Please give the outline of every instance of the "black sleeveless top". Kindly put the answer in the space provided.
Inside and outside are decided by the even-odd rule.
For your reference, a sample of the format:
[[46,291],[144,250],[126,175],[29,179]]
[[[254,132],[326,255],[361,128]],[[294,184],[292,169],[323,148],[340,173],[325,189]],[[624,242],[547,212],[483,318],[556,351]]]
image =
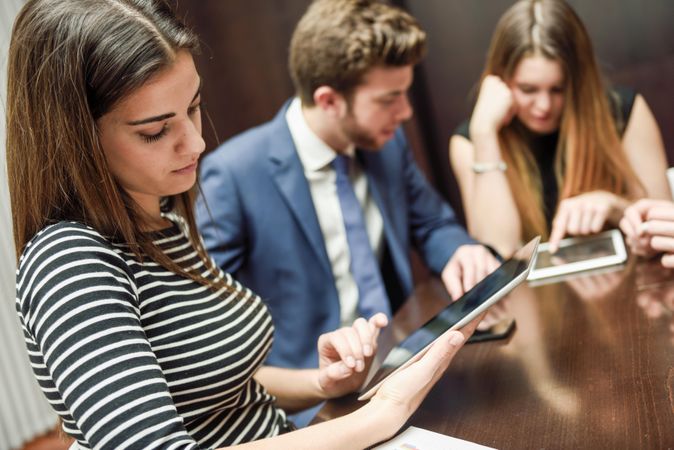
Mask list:
[[[534,157],[540,173],[543,192],[544,212],[549,228],[556,212],[559,190],[554,173],[554,165],[559,137],[559,130],[549,134],[542,135],[529,132],[528,135],[531,152]],[[621,136],[629,120],[637,92],[633,89],[628,87],[614,87],[609,95],[610,105]],[[470,121],[466,120],[455,129],[453,135],[458,135],[470,140],[469,133]]]

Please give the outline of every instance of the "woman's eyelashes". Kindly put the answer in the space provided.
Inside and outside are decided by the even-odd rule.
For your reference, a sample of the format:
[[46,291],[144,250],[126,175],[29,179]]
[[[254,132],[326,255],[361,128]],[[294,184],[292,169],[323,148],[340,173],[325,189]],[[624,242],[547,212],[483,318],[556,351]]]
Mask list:
[[554,86],[547,89],[534,86],[526,85],[518,85],[517,87],[522,93],[527,94],[534,94],[540,91],[547,92],[551,94],[560,94],[564,93],[564,86]]
[[200,100],[199,102],[189,107],[187,113],[188,111],[188,115],[192,116],[195,113],[200,110],[202,102],[201,104]]
[[146,143],[152,143],[157,141],[160,139],[167,133],[168,129],[168,125],[166,122],[158,133],[154,134],[148,134],[140,133],[141,137],[143,138]]
[[[162,129],[157,133],[153,134],[139,133],[142,139],[147,143],[152,143],[157,141],[167,134],[169,130],[168,123],[164,123]],[[200,110],[202,103],[198,102],[187,109],[187,114],[191,117]]]

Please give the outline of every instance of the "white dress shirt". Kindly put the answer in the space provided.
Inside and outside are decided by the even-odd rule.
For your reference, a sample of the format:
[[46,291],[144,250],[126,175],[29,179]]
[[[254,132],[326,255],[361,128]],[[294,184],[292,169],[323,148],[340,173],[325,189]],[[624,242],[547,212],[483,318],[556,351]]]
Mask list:
[[[307,180],[330,262],[340,301],[340,315],[342,326],[350,325],[357,317],[358,289],[350,270],[350,254],[339,200],[336,188],[336,174],[331,164],[337,153],[316,135],[309,127],[302,112],[301,102],[299,98],[294,98],[286,113],[286,120]],[[352,157],[350,175],[356,196],[363,209],[368,236],[376,257],[381,262],[383,231],[382,215],[369,192],[366,176],[355,158]],[[352,146],[346,151],[350,156],[354,156],[355,150]]]

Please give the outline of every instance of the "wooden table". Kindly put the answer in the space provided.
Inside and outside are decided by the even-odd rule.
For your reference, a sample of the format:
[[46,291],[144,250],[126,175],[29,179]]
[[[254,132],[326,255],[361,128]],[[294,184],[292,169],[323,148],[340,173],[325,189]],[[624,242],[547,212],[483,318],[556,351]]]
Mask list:
[[[620,449],[674,449],[674,271],[662,269],[656,262],[636,262],[631,260],[623,269],[609,273],[585,275],[542,286],[521,285],[506,300],[505,306],[516,319],[516,329],[507,339],[465,345],[448,370],[404,428],[412,425],[500,449]],[[392,329],[383,339],[382,347],[385,351],[447,304],[447,294],[436,279],[419,287],[395,317]],[[314,422],[318,422],[348,413],[359,406],[354,395],[326,403]]]

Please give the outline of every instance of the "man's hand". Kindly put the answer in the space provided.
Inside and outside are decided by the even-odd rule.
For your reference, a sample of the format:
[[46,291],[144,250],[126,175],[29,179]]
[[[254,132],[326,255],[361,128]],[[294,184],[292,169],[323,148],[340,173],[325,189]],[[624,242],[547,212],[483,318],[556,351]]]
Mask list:
[[443,269],[441,276],[447,290],[453,300],[457,299],[500,265],[498,261],[487,248],[481,245],[464,245],[459,247]]

